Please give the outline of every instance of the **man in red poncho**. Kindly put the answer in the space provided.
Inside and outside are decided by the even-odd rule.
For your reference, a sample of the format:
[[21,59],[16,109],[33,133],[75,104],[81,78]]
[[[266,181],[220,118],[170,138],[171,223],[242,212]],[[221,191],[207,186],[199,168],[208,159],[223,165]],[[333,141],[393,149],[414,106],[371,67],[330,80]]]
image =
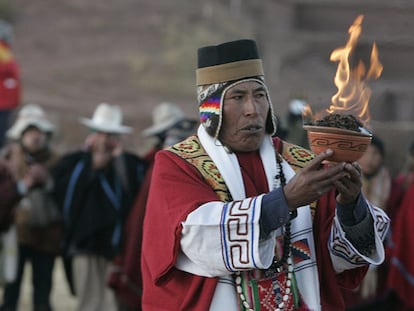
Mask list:
[[198,49],[197,89],[201,124],[196,134],[156,155],[144,224],[142,258],[143,288],[142,306],[145,311],[176,310],[228,310],[340,310],[344,308],[339,286],[354,287],[359,284],[369,264],[380,264],[384,258],[383,239],[388,228],[388,216],[367,201],[361,193],[361,177],[357,163],[339,163],[323,164],[334,152],[329,150],[317,156],[302,148],[271,137],[276,131],[275,118],[255,40],[239,40]]

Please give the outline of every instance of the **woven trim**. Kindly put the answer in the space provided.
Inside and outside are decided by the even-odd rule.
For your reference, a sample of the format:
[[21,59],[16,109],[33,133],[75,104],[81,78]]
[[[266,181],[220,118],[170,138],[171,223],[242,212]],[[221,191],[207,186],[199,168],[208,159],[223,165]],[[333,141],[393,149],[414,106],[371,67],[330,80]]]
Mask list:
[[263,76],[264,74],[262,63],[261,59],[254,59],[250,60],[246,60],[213,66],[201,68],[196,70],[196,78],[197,86],[204,85],[213,84],[223,82],[231,81],[239,79],[244,78],[255,76]]
[[215,115],[219,117],[220,115],[221,98],[218,96],[214,96],[209,98],[204,102],[200,104],[200,109],[199,107],[200,115],[200,123],[204,123],[212,117],[212,115]]
[[295,172],[296,172],[306,166],[306,164],[312,160],[316,156],[312,152],[299,146],[283,141],[282,154],[283,158],[291,165]]
[[231,202],[232,200],[230,193],[226,185],[222,176],[217,167],[208,155],[201,144],[197,136],[191,136],[183,141],[167,149],[168,150],[174,153],[191,164],[199,171],[206,181],[218,195],[221,201],[227,202]]

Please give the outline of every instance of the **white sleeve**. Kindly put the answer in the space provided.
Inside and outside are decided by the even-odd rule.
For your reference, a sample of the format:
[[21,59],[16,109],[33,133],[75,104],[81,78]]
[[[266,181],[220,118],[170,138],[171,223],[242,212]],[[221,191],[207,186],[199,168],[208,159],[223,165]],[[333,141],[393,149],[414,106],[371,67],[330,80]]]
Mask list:
[[259,220],[260,216],[262,195],[257,197],[249,198],[244,200],[227,203],[219,202],[211,202],[204,204],[191,213],[182,224],[181,248],[176,265],[178,269],[194,274],[207,277],[223,276],[239,270],[256,268],[261,269],[267,268],[271,265],[274,254],[275,242],[275,233],[269,235],[266,240],[259,240],[260,231]]
[[372,205],[367,200],[368,210],[373,220],[375,240],[375,250],[371,253],[369,257],[362,254],[358,251],[346,237],[344,232],[336,215],[331,229],[331,233],[328,244],[332,261],[335,271],[338,273],[368,264],[379,265],[384,261],[385,256],[383,242],[389,228],[390,220],[384,211]]

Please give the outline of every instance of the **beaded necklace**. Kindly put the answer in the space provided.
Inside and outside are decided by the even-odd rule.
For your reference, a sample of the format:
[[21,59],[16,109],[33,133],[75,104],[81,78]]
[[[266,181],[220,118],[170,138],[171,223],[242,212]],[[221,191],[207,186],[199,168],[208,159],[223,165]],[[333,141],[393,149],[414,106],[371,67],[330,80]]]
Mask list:
[[[265,271],[265,275],[273,278],[273,287],[276,299],[277,306],[275,311],[283,311],[292,293],[291,289],[293,274],[293,261],[291,255],[291,221],[289,221],[285,226],[283,241],[283,253],[282,258],[278,261],[275,257],[271,266]],[[237,271],[235,281],[237,294],[239,295],[240,301],[248,311],[255,311],[251,307],[247,299],[243,293],[242,285],[242,277],[240,272]],[[282,164],[282,158],[278,153],[276,157],[278,171],[275,177],[274,182],[273,189],[276,189],[277,187],[286,185],[286,178],[283,171]],[[285,264],[287,264],[286,280],[283,293],[281,289],[277,284],[276,275],[282,272]],[[295,212],[291,213],[291,219],[297,216]]]

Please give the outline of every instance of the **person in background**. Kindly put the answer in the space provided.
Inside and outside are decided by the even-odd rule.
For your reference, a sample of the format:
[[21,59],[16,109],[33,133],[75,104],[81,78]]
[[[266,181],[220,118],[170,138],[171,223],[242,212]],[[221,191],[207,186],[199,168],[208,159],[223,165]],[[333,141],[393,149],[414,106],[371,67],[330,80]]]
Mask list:
[[0,241],[2,256],[2,264],[0,267],[0,286],[5,286],[6,283],[12,283],[16,280],[18,267],[18,250],[17,233],[14,225],[14,216],[16,213],[17,203],[27,194],[26,189],[29,190],[40,186],[43,182],[43,174],[41,170],[31,170],[22,180],[16,180],[12,173],[11,169],[8,164],[4,159],[0,159]]
[[64,254],[71,259],[68,271],[70,283],[73,277],[73,286],[78,302],[77,310],[84,311],[117,310],[116,300],[113,292],[105,285],[110,269],[112,260],[118,255],[124,246],[122,238],[125,223],[142,182],[146,167],[146,163],[136,155],[124,150],[122,142],[122,135],[131,133],[132,128],[122,124],[123,116],[120,106],[102,103],[96,107],[92,118],[81,118],[80,122],[92,132],[86,139],[82,150],[73,151],[63,156],[54,170],[55,194],[56,199],[63,212],[65,226],[64,247]]
[[173,103],[166,102],[162,102],[153,109],[152,114],[153,124],[142,132],[142,135],[147,138],[155,138],[155,143],[153,147],[144,158],[148,164],[148,168],[142,186],[136,199],[129,218],[126,224],[124,235],[125,246],[122,253],[114,261],[115,266],[108,280],[108,284],[115,292],[121,306],[120,311],[141,311],[142,282],[140,264],[142,237],[142,227],[145,213],[145,209],[150,185],[152,170],[155,154],[159,151],[181,140],[195,132],[197,121],[187,118],[179,106]]
[[407,190],[411,185],[414,181],[414,141],[412,141],[409,146],[404,166],[402,170],[395,179],[398,184],[404,189],[402,190]]
[[389,198],[391,186],[391,177],[388,169],[385,165],[385,146],[383,140],[377,136],[373,135],[371,142],[363,156],[358,161],[361,167],[363,180],[362,181],[362,192],[371,202],[385,211],[387,210],[387,203]]
[[[185,116],[181,108],[177,104],[166,102],[162,102],[154,108],[152,113],[153,125],[143,130],[142,135],[147,138],[154,137],[157,141],[153,149],[147,154],[153,154],[160,150],[172,145],[177,142],[186,137],[185,135],[194,132],[197,121],[189,118]],[[152,155],[149,160],[153,160]]]
[[[385,211],[388,211],[388,205],[391,189],[391,177],[388,169],[385,165],[385,146],[383,140],[374,135],[369,146],[362,157],[358,161],[361,167],[362,175],[362,192],[367,199],[376,206]],[[359,288],[353,291],[344,290],[344,297],[346,304],[348,310],[364,310],[368,307],[372,308],[383,299],[386,291],[386,282],[389,260],[387,252],[386,253],[386,260],[379,266],[372,265],[366,275]]]
[[303,118],[302,116],[305,110],[308,105],[304,99],[300,98],[295,98],[290,101],[289,105],[289,109],[287,114],[284,119],[281,120],[280,128],[279,128],[277,133],[280,138],[289,142],[290,143],[298,145],[305,148],[309,148],[309,145],[307,135],[307,131],[303,127]]
[[324,164],[334,152],[329,149],[317,156],[307,150],[274,137],[276,127],[274,114],[255,40],[243,39],[198,49],[197,90],[201,124],[196,134],[156,154],[144,222],[141,264],[143,280],[142,306],[144,311],[177,310],[290,310],[344,310],[340,287],[356,287],[362,279],[369,264],[380,264],[384,258],[383,239],[388,229],[389,221],[384,212],[367,201],[361,191],[361,174],[357,163],[338,163]]
[[2,156],[17,183],[18,191],[22,197],[15,211],[14,223],[17,228],[18,250],[18,257],[17,274],[15,280],[4,285],[3,302],[0,311],[17,310],[25,264],[29,260],[32,267],[33,299],[33,310],[40,311],[52,310],[50,299],[50,295],[52,288],[52,275],[55,258],[59,252],[63,229],[60,214],[53,200],[52,194],[53,184],[50,172],[58,157],[51,147],[50,141],[55,130],[53,123],[48,119],[44,110],[38,104],[27,104],[22,107],[15,122],[5,135],[11,140],[2,151]]
[[390,192],[389,207],[390,207],[388,213],[391,219],[395,219],[397,215],[403,199],[405,194],[410,187],[414,182],[414,141],[412,141],[409,146],[406,154],[406,158],[403,166],[401,170],[397,176],[392,179],[391,194]]
[[412,237],[412,226],[414,219],[414,141],[412,141],[408,149],[407,157],[402,170],[398,176],[393,180],[392,197],[390,205],[394,209],[392,213],[392,228],[391,232],[390,261],[387,283],[389,291],[384,304],[383,310],[393,310],[410,311],[414,310],[414,304],[413,300],[414,294],[414,284],[412,281],[414,278],[414,267],[412,259],[414,255],[414,240]]
[[20,72],[19,65],[11,50],[12,28],[10,24],[4,20],[0,20],[0,148],[5,144],[5,134],[9,126],[11,116],[14,111],[20,104],[21,90]]

